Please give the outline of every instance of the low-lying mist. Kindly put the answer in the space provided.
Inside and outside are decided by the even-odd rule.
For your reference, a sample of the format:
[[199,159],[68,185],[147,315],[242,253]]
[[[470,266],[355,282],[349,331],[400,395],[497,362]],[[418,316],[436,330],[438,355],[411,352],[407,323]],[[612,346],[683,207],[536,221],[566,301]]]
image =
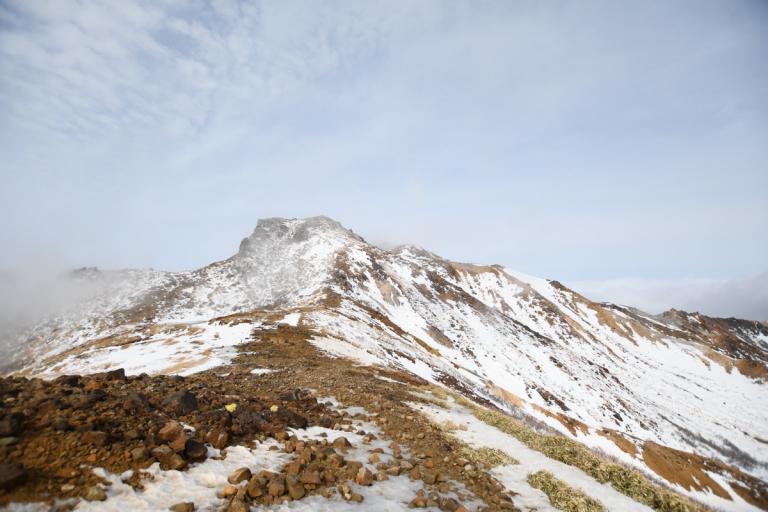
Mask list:
[[106,288],[111,280],[95,268],[67,269],[62,266],[41,268],[32,266],[20,266],[10,269],[0,270],[0,360],[9,361],[22,342],[21,333],[47,319],[76,311],[82,304],[95,297]]

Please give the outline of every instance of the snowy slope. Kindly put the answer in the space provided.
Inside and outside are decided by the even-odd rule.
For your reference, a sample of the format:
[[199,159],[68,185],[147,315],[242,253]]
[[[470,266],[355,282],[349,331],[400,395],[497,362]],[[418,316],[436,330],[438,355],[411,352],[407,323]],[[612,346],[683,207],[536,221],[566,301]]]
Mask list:
[[[768,326],[755,322],[716,319],[675,311],[655,317],[627,307],[595,303],[557,283],[499,267],[454,263],[412,245],[386,251],[368,243],[329,218],[261,220],[233,257],[192,272],[128,271],[109,275],[100,291],[70,311],[46,321],[26,334],[23,352],[17,363],[23,373],[48,375],[99,370],[121,366],[131,371],[178,373],[195,371],[227,362],[229,348],[248,339],[251,331],[212,320],[233,313],[259,311],[262,316],[287,317],[317,331],[313,343],[325,351],[366,363],[402,368],[428,380],[470,391],[520,415],[524,414],[646,471],[659,471],[644,453],[647,441],[721,461],[768,481],[768,395],[766,391]],[[728,470],[719,470],[721,482],[740,478]],[[714,491],[703,484],[691,493]]]

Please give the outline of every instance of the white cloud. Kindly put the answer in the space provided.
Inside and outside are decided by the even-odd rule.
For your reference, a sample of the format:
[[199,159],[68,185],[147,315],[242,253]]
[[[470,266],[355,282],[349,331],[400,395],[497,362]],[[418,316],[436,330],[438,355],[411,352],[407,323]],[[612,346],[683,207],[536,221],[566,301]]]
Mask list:
[[245,117],[310,85],[324,73],[341,66],[357,53],[376,45],[386,24],[386,11],[365,10],[355,4],[338,4],[335,9],[312,3],[253,3],[215,2],[212,10],[198,3],[195,9],[186,9],[185,3],[129,2],[82,2],[75,0],[60,0],[49,2],[17,2],[0,14],[8,27],[0,32],[0,61],[6,105],[15,122],[76,137],[104,137],[104,131],[132,135],[146,129],[185,136],[232,117]]
[[570,282],[571,287],[593,300],[606,301],[633,306],[650,313],[657,314],[672,308],[719,317],[733,317],[764,321],[768,321],[768,271],[755,277],[738,280],[686,279],[672,280],[630,279],[617,279],[604,281]]

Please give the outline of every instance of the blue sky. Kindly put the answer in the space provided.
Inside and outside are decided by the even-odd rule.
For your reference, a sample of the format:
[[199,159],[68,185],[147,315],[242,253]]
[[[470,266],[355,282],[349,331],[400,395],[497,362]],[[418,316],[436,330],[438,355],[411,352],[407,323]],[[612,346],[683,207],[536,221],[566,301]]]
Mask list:
[[0,1],[0,266],[14,268],[26,264],[124,266],[187,270],[231,255],[259,217],[327,214],[378,244],[416,243],[452,259],[503,264],[528,273],[575,283],[635,282],[678,283],[745,280],[768,270],[768,4],[762,1],[590,2],[201,2],[59,1]]

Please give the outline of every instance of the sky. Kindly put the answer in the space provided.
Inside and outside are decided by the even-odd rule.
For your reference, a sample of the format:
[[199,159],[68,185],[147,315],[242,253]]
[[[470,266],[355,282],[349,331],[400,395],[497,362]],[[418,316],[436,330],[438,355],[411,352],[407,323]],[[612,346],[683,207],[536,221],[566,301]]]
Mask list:
[[192,269],[232,255],[261,217],[328,215],[378,245],[415,243],[453,260],[498,264],[575,286],[601,300],[620,300],[650,309],[675,306],[767,319],[768,209],[768,3],[761,1],[457,1],[316,2],[0,0],[0,268],[10,275],[44,267],[150,267],[168,270]]

